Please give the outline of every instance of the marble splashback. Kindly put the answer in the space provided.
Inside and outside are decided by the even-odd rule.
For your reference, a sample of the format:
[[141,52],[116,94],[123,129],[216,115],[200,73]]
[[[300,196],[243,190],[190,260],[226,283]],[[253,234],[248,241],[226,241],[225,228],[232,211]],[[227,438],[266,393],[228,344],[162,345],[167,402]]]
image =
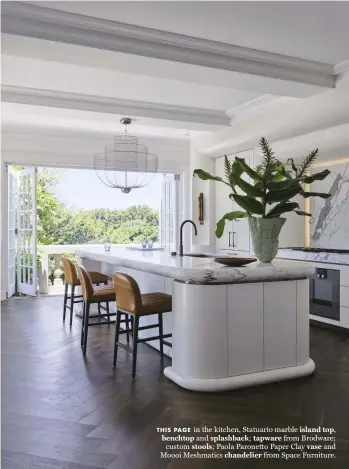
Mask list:
[[310,211],[312,215],[310,222],[310,246],[317,248],[349,249],[349,162],[341,164],[329,166],[331,173],[325,180],[314,182],[311,186],[311,191],[316,192],[328,192],[333,195],[327,199],[317,198],[311,198],[310,203]]

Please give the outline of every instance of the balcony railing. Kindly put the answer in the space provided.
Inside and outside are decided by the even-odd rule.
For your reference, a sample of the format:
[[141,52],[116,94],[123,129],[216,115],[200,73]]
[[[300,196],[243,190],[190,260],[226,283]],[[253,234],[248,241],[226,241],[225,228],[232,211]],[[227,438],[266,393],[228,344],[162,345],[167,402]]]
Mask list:
[[[49,278],[50,272],[50,258],[54,256],[55,262],[55,271],[60,268],[59,263],[60,259],[63,254],[70,254],[74,253],[78,249],[85,249],[97,247],[104,248],[104,244],[80,244],[78,245],[40,245],[38,249],[41,261],[38,267],[38,287],[39,293],[45,294],[52,293],[52,287],[50,288],[52,283]],[[134,246],[137,244],[113,244],[113,246],[121,246],[125,247],[130,246]],[[55,280],[56,283],[61,283],[60,279],[58,274]]]

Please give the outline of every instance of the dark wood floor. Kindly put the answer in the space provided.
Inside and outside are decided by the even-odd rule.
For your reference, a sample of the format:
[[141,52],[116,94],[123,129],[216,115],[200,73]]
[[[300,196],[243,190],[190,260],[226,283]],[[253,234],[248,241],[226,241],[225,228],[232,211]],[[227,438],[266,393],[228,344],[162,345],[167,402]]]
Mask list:
[[[2,303],[2,469],[134,469],[239,468],[296,467],[279,460],[274,463],[263,461],[232,461],[182,460],[170,462],[159,458],[161,444],[155,428],[172,424],[185,425],[276,426],[299,425],[336,427],[337,435],[337,459],[330,462],[312,461],[296,462],[298,467],[349,469],[349,339],[327,331],[313,328],[311,334],[311,355],[317,365],[316,374],[308,378],[221,394],[202,394],[185,391],[164,377],[158,353],[146,345],[140,344],[137,377],[136,381],[131,380],[131,357],[123,350],[119,350],[119,363],[116,369],[112,369],[112,348],[113,326],[91,327],[86,361],[82,357],[79,341],[80,319],[75,317],[72,331],[61,319],[61,298],[54,298],[12,300]],[[167,358],[163,366],[170,362]]]

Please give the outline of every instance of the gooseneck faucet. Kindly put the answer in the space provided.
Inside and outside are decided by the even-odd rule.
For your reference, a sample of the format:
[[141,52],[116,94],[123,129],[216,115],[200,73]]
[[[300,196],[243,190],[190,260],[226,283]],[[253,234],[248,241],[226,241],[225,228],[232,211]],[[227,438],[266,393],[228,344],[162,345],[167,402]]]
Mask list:
[[179,251],[179,255],[182,256],[183,256],[183,228],[186,223],[190,223],[193,225],[194,229],[195,235],[197,235],[197,228],[194,222],[193,221],[188,219],[188,220],[183,221],[180,227],[180,232]]

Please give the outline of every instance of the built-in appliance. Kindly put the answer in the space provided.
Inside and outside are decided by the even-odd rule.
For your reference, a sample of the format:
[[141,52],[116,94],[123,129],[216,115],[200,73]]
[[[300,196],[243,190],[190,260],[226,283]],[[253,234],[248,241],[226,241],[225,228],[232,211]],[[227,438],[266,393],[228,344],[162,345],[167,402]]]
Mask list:
[[340,271],[331,269],[320,268],[316,268],[315,273],[311,279],[310,277],[310,314],[319,316],[339,321],[340,317]]
[[312,252],[319,253],[317,252],[334,253],[345,254],[349,254],[349,249],[336,249],[318,248],[298,247],[288,247],[286,248],[279,248],[282,249],[288,249],[305,252]]

